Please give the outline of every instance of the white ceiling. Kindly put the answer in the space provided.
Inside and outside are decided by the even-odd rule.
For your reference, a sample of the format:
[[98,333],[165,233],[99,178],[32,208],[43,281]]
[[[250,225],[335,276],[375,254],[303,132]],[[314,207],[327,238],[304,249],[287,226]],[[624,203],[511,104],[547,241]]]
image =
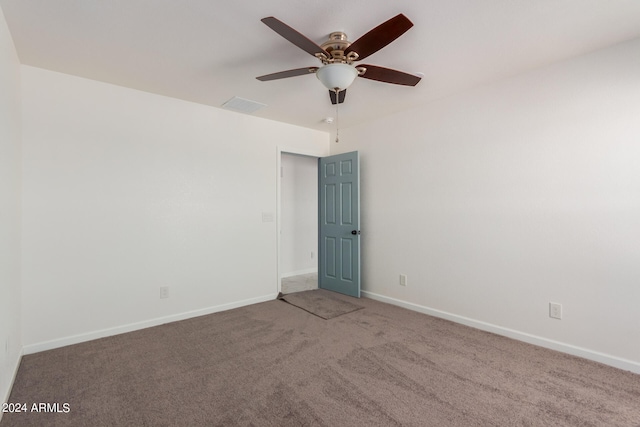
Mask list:
[[344,127],[383,116],[476,86],[514,75],[560,60],[640,37],[640,1],[634,0],[368,0],[233,0],[0,0],[21,62],[25,64],[218,107],[235,95],[269,105],[253,115],[317,129],[332,131],[322,118],[336,115],[327,91],[312,74],[262,83],[254,77],[283,70],[320,65],[318,60],[288,42],[261,22],[262,17],[275,16],[320,45],[332,31],[345,31],[352,42],[373,27],[402,12],[414,23],[414,27],[390,45],[366,59],[367,63],[425,75],[417,87],[406,87],[359,79],[349,88],[345,104],[340,105],[340,126]]

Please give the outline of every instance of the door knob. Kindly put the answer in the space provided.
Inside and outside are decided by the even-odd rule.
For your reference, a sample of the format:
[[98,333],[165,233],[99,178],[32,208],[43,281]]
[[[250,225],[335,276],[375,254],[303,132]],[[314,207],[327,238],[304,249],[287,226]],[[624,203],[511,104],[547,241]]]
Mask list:
[[352,230],[351,233],[353,235],[358,235],[360,234],[360,230]]

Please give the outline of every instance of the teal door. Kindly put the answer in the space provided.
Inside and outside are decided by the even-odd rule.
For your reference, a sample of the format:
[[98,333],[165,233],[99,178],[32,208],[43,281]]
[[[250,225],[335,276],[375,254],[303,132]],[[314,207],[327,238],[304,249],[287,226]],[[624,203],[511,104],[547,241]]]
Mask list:
[[356,297],[360,297],[360,230],[359,201],[359,164],[357,151],[343,154],[321,158],[319,160],[318,194],[319,198],[318,273],[318,287]]

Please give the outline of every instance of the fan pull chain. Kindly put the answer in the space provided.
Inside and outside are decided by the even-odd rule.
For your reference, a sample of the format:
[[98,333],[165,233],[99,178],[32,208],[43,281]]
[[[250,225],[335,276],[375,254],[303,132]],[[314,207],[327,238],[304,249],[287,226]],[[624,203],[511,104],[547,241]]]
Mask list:
[[339,143],[339,89],[335,89],[336,97],[336,136],[335,143]]

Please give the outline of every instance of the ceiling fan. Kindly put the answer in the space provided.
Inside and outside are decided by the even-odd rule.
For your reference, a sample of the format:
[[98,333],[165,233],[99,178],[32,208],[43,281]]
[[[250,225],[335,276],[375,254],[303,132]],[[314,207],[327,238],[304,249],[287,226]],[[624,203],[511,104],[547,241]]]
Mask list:
[[403,34],[413,26],[412,22],[401,13],[374,28],[353,42],[348,41],[346,33],[333,31],[322,45],[318,45],[294,29],[274,17],[266,17],[261,20],[266,25],[286,39],[303,50],[319,59],[323,65],[288,70],[257,77],[259,81],[268,81],[315,73],[317,77],[328,89],[332,104],[344,103],[347,87],[358,77],[387,83],[410,86],[414,86],[420,81],[421,77],[400,71],[369,64],[353,65],[354,62],[362,60],[386,46]]

